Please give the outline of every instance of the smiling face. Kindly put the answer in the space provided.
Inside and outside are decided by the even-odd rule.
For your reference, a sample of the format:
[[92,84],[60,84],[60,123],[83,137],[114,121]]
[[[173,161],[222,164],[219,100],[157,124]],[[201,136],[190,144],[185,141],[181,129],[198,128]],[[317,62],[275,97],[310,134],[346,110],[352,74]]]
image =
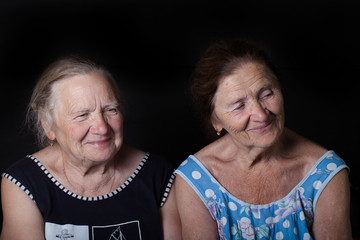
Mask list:
[[119,105],[107,79],[101,74],[97,72],[93,72],[85,75],[79,75],[61,80],[53,85],[54,106],[54,122],[47,134],[50,140],[56,139],[56,141],[67,158],[74,160],[88,160],[96,162],[106,161],[112,158],[118,151],[122,145],[123,137],[123,132],[122,128],[123,120],[121,113],[119,111]]
[[283,99],[279,84],[276,79],[272,78],[268,71],[262,65],[252,62],[245,63],[230,75],[220,80],[217,91],[213,100],[214,109],[212,117],[212,122],[216,132],[224,128],[238,144],[249,147],[257,147],[266,148],[271,146],[281,134],[284,127],[284,118]]

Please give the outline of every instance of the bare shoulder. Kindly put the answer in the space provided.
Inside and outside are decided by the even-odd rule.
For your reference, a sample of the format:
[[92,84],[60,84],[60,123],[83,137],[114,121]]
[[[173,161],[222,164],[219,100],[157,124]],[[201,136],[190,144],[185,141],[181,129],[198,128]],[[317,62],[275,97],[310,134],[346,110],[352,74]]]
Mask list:
[[313,228],[314,237],[317,239],[352,239],[351,235],[350,212],[350,184],[348,179],[348,175],[347,170],[343,169],[338,173],[337,173],[331,181],[327,185],[324,189],[319,198],[316,204],[315,209]]
[[138,159],[140,163],[141,159],[142,160],[146,153],[144,151],[137,148],[133,147],[129,145],[124,145],[119,152],[118,156],[121,158],[126,159]]
[[230,157],[228,156],[232,156],[232,153],[237,151],[238,150],[229,136],[226,135],[221,138],[220,138],[209,144],[193,155],[202,162],[205,166],[209,166],[220,161],[225,161]]
[[1,185],[1,193],[2,201],[1,201],[3,212],[3,226],[1,235],[1,239],[44,239],[44,230],[43,228],[44,224],[42,216],[34,201],[17,185],[11,181],[6,178],[2,178]]
[[62,164],[60,167],[59,154],[60,154],[57,147],[53,146],[48,146],[32,154],[31,155],[37,159],[48,171],[56,177],[58,177],[62,175],[62,174],[61,170],[63,169]]
[[202,164],[206,169],[212,173],[212,167],[215,163],[217,161],[218,157],[215,150],[219,144],[217,142],[213,142],[203,148],[194,154],[194,155]]
[[210,155],[213,151],[213,147],[217,145],[215,140],[215,142],[213,142],[207,145],[194,154],[195,157],[200,158]]
[[212,218],[209,211],[205,205],[197,194],[187,182],[180,176],[178,176],[175,181],[175,197],[181,224],[182,228],[182,234],[183,239],[219,239],[216,222]]
[[[182,228],[182,235],[183,239],[207,239],[212,240],[219,239],[219,236],[217,232],[217,226],[205,204],[187,181],[180,175],[177,175],[175,182],[175,191],[176,201]],[[211,173],[211,166],[217,157],[216,151],[219,147],[220,142],[218,140],[211,143],[194,154],[194,155]]]
[[142,161],[146,154],[145,152],[137,148],[128,145],[124,145],[120,150],[116,158],[117,166],[120,168],[132,170],[136,168],[140,163]]
[[52,153],[54,153],[50,147],[46,147],[42,149],[32,154],[30,154],[39,160],[42,163],[47,161],[45,160],[51,158],[54,154]]
[[306,165],[313,165],[329,150],[319,144],[296,133],[289,130],[288,131],[288,136],[289,142],[292,142],[292,144],[289,148],[293,155],[297,157],[295,158],[302,159]]

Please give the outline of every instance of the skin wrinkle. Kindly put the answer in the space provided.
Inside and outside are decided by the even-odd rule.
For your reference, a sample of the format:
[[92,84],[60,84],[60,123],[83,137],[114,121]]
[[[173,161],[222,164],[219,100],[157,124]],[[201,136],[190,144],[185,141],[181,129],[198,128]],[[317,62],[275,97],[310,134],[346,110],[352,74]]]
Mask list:
[[[256,139],[252,139],[251,134],[251,130],[267,123],[279,123],[274,127],[281,129],[283,120],[284,119],[283,114],[276,115],[269,110],[269,106],[273,106],[275,102],[280,100],[281,109],[283,108],[282,103],[282,99],[277,82],[273,83],[272,78],[267,76],[267,71],[264,71],[263,67],[256,64],[247,63],[242,66],[250,71],[245,76],[240,69],[233,75],[231,75],[222,79],[219,84],[218,90],[214,97],[214,110],[212,120],[213,125],[216,130],[224,128],[234,138],[234,142],[240,147],[244,144],[250,147],[255,143]],[[233,103],[239,101],[239,99],[245,99],[244,107],[240,110],[230,110],[226,107]],[[271,92],[272,96],[267,96],[263,99],[259,98],[263,92],[268,90]],[[235,122],[230,122],[226,119],[240,119]],[[253,109],[252,112],[247,112],[247,109]],[[243,122],[240,126],[237,122],[241,121]],[[249,159],[248,161],[253,162],[254,160]],[[219,103],[219,99],[224,99]],[[238,92],[242,93],[240,96]]]
[[[54,63],[47,68],[36,83],[29,105],[27,119],[38,132],[38,141],[42,145],[40,150],[32,154],[25,160],[34,160],[45,172],[62,189],[69,194],[74,200],[83,202],[84,212],[91,212],[89,203],[95,199],[101,199],[106,200],[134,174],[143,160],[149,155],[140,149],[123,144],[123,118],[121,109],[122,97],[115,81],[107,70],[88,59],[75,56],[70,56]],[[54,218],[52,214],[42,214],[43,210],[47,212],[52,212],[52,204],[41,207],[35,204],[26,192],[7,178],[3,178],[1,189],[4,197],[2,203],[4,211],[4,222],[1,234],[1,239],[43,239],[50,234],[58,233],[48,229],[45,223]],[[162,200],[161,208],[155,201],[149,205],[156,216],[156,222],[152,221],[157,227],[155,231],[147,231],[162,234],[164,239],[181,239],[180,223],[176,206],[174,190],[167,188],[166,195]],[[166,182],[161,183],[155,179],[161,179],[168,182],[172,173],[171,166],[160,156],[158,162],[161,166],[160,176],[156,176],[152,173],[148,172],[152,184],[166,184]],[[76,220],[69,217],[64,224],[59,217],[55,225],[68,224],[77,224],[76,221],[81,221],[90,227],[96,222],[85,219]],[[144,186],[149,198],[155,198],[160,197],[160,191],[151,191],[153,186]],[[124,218],[106,220],[106,213],[102,224],[120,224],[119,221],[128,221]],[[24,159],[20,161],[20,165],[10,168],[10,172],[21,174]],[[151,216],[144,215],[146,219],[140,219],[143,224],[151,224]],[[56,197],[51,190],[44,198],[49,199]],[[118,208],[117,212],[121,213],[123,206],[112,206]],[[48,141],[44,137],[55,141],[48,145]],[[34,196],[44,194],[44,192],[35,192]],[[53,109],[49,113],[49,105]],[[75,236],[77,230],[72,229]],[[43,132],[39,127],[46,128]],[[45,93],[42,87],[46,87]]]
[[[79,76],[74,80],[76,84],[72,84],[71,95],[67,95],[69,90],[67,86],[69,84],[67,79],[57,82],[52,89],[54,93],[56,106],[55,122],[53,129],[55,132],[63,128],[68,129],[70,134],[63,135],[71,141],[75,141],[73,150],[69,149],[69,146],[60,146],[65,150],[61,154],[60,159],[68,159],[68,161],[62,161],[58,169],[63,169],[67,182],[82,195],[92,195],[96,193],[112,180],[109,190],[111,189],[115,181],[115,171],[107,171],[116,165],[116,162],[110,162],[104,165],[96,160],[89,159],[92,153],[87,151],[88,144],[97,141],[109,140],[115,139],[113,126],[117,129],[115,121],[121,116],[119,110],[113,111],[113,108],[118,106],[117,101],[114,101],[115,97],[109,89],[107,82],[99,88],[94,89],[91,84],[84,84],[83,78],[96,77],[103,77],[97,73]],[[83,185],[87,185],[86,194],[81,188],[77,188],[77,184]],[[84,99],[78,96],[84,96],[84,91],[89,94],[90,99]],[[77,160],[71,160],[74,149],[77,154]],[[86,184],[89,180],[100,184]],[[83,179],[84,184],[72,179]]]
[[[237,71],[231,72],[219,81],[212,101],[213,111],[210,112],[210,122],[215,131],[224,130],[218,138],[198,151],[194,155],[220,184],[232,195],[239,200],[255,205],[271,204],[282,199],[291,193],[321,157],[326,153],[327,149],[307,139],[285,127],[285,121],[283,99],[280,85],[275,75],[271,71],[271,64],[266,68],[267,61],[261,62],[246,58],[238,67]],[[184,225],[184,232],[193,232],[195,239],[201,236],[207,236],[203,239],[216,239],[223,238],[222,232],[229,231],[230,235],[235,233],[236,229],[227,223],[240,223],[241,219],[220,214],[215,223],[213,219],[214,211],[199,198],[192,202],[187,200],[186,196],[200,195],[191,184],[186,185],[186,181],[180,178],[180,190],[179,199],[185,203],[178,204],[181,208],[180,215]],[[337,195],[345,192],[346,184],[342,184],[335,176],[323,191],[321,195],[339,203],[335,211],[339,212],[338,218],[326,218],[332,214],[333,205],[319,198],[322,208],[317,207],[313,227],[315,239],[328,239],[329,234],[323,235],[321,231],[325,229],[332,234],[332,239],[349,239],[349,222],[343,221],[349,219],[348,202],[349,194]],[[228,63],[228,59],[223,59],[220,50],[234,51],[232,56],[235,60],[239,54],[243,58],[235,47],[235,43],[225,41],[208,50],[205,56],[219,57],[219,62],[211,62],[202,57],[198,67],[208,69],[210,73],[217,67]],[[213,83],[218,79],[195,75],[195,84],[206,80]],[[224,212],[234,210],[231,206],[226,204],[228,200],[224,199]],[[278,235],[279,231],[273,229],[268,232],[273,236]],[[253,231],[262,231],[261,226],[254,225]],[[198,91],[195,87],[194,95],[202,99]],[[211,189],[210,185],[199,183],[202,187]],[[272,94],[269,98],[267,89],[271,89]],[[189,234],[186,239],[193,239],[193,235]],[[240,216],[253,218],[251,214]],[[290,234],[295,227],[288,228]],[[346,183],[346,176],[341,176]],[[198,218],[192,215],[199,213]],[[243,229],[239,230],[240,238]],[[185,167],[184,171],[192,171]],[[215,197],[217,202],[223,202]],[[237,67],[233,63],[230,67]],[[334,187],[330,191],[331,183]],[[222,221],[226,225],[222,228]],[[257,224],[250,219],[251,223]]]
[[[109,125],[113,118],[119,118],[112,113],[109,114],[106,110],[108,106],[114,105],[118,105],[114,95],[109,88],[110,86],[105,82],[105,88],[98,89],[94,89],[91,84],[72,85],[71,93],[71,97],[67,97],[67,87],[66,89],[68,79],[64,79],[54,84],[52,89],[54,93],[59,92],[58,94],[54,94],[54,100],[56,108],[55,117],[55,123],[53,127],[54,131],[57,131],[63,128],[69,129],[69,132],[76,134],[82,134],[82,136],[78,135],[76,137],[81,139],[77,139],[73,147],[69,146],[62,146],[65,151],[62,158],[67,158],[72,155],[71,151],[66,150],[70,147],[76,150],[81,158],[80,157],[81,164],[78,164],[79,157],[73,164],[69,161],[72,166],[82,173],[81,175],[84,176],[97,171],[97,166],[96,161],[90,161],[91,154],[88,150],[87,144],[91,141],[96,141],[108,139],[113,139],[115,136],[113,130]],[[80,122],[72,112],[76,112],[86,110],[88,115]],[[84,95],[84,91],[93,93],[98,97],[93,98],[89,101],[80,97]],[[85,76],[103,77],[98,73],[93,73]],[[82,121],[88,121],[91,124],[89,128],[84,128],[88,123]],[[105,166],[102,172],[104,173],[111,166]],[[117,139],[114,146],[122,144]],[[83,76],[73,78],[79,79],[80,83]],[[66,134],[62,137],[69,137],[71,136]],[[122,118],[118,110],[117,112],[120,118]],[[88,168],[89,164],[94,166]],[[102,97],[100,96],[107,96],[106,99]],[[87,132],[79,132],[85,130]]]
[[[275,174],[268,171],[271,167],[271,163],[276,160],[270,152],[276,151],[268,144],[272,144],[280,136],[283,129],[283,102],[281,93],[278,84],[273,82],[272,78],[267,76],[262,67],[255,63],[247,63],[242,66],[242,70],[237,71],[236,74],[224,78],[220,83],[214,101],[214,109],[212,121],[215,129],[219,129],[224,128],[230,136],[226,139],[233,142],[236,147],[230,153],[228,162],[229,168],[219,163],[210,168],[219,179],[227,179],[225,185],[232,189],[237,189],[239,182],[234,180],[237,175],[243,176],[243,180],[259,183],[256,185],[252,184],[250,188],[243,189],[239,192],[235,191],[235,194],[245,194],[252,202],[265,202],[268,191],[262,191],[256,186],[260,186],[276,193],[281,191],[280,186],[275,186],[272,181],[268,181]],[[243,106],[239,108],[228,107],[239,101]],[[242,165],[240,172],[233,172],[240,168],[230,167],[234,164]],[[261,128],[270,127],[265,133],[265,139],[263,139]],[[258,165],[261,160],[264,164]],[[228,176],[221,175],[226,172]],[[266,156],[272,156],[270,159]]]

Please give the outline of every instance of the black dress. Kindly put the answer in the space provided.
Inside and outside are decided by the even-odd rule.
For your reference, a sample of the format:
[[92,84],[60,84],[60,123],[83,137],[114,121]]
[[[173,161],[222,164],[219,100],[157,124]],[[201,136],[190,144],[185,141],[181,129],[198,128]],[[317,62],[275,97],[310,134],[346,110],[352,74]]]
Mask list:
[[2,176],[12,181],[25,191],[28,195],[37,205],[45,221],[45,235],[47,240],[52,239],[57,240],[61,239],[74,240],[113,240],[117,239],[146,240],[162,239],[162,230],[159,209],[165,201],[174,179],[173,168],[166,160],[159,156],[147,153],[135,171],[125,183],[114,191],[106,195],[95,197],[82,197],[71,192],[60,184],[35,157],[30,155],[12,165]]

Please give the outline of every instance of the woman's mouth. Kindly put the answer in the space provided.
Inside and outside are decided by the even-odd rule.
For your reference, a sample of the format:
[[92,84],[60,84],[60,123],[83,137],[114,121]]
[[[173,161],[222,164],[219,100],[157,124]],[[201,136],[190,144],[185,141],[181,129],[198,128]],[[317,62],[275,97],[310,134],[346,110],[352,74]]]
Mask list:
[[87,144],[94,146],[99,147],[107,145],[110,141],[110,138],[107,138],[107,139],[92,141],[88,141]]
[[266,122],[266,123],[256,127],[254,127],[248,130],[251,131],[258,132],[262,132],[266,131],[271,127],[272,121],[268,121],[270,122]]

